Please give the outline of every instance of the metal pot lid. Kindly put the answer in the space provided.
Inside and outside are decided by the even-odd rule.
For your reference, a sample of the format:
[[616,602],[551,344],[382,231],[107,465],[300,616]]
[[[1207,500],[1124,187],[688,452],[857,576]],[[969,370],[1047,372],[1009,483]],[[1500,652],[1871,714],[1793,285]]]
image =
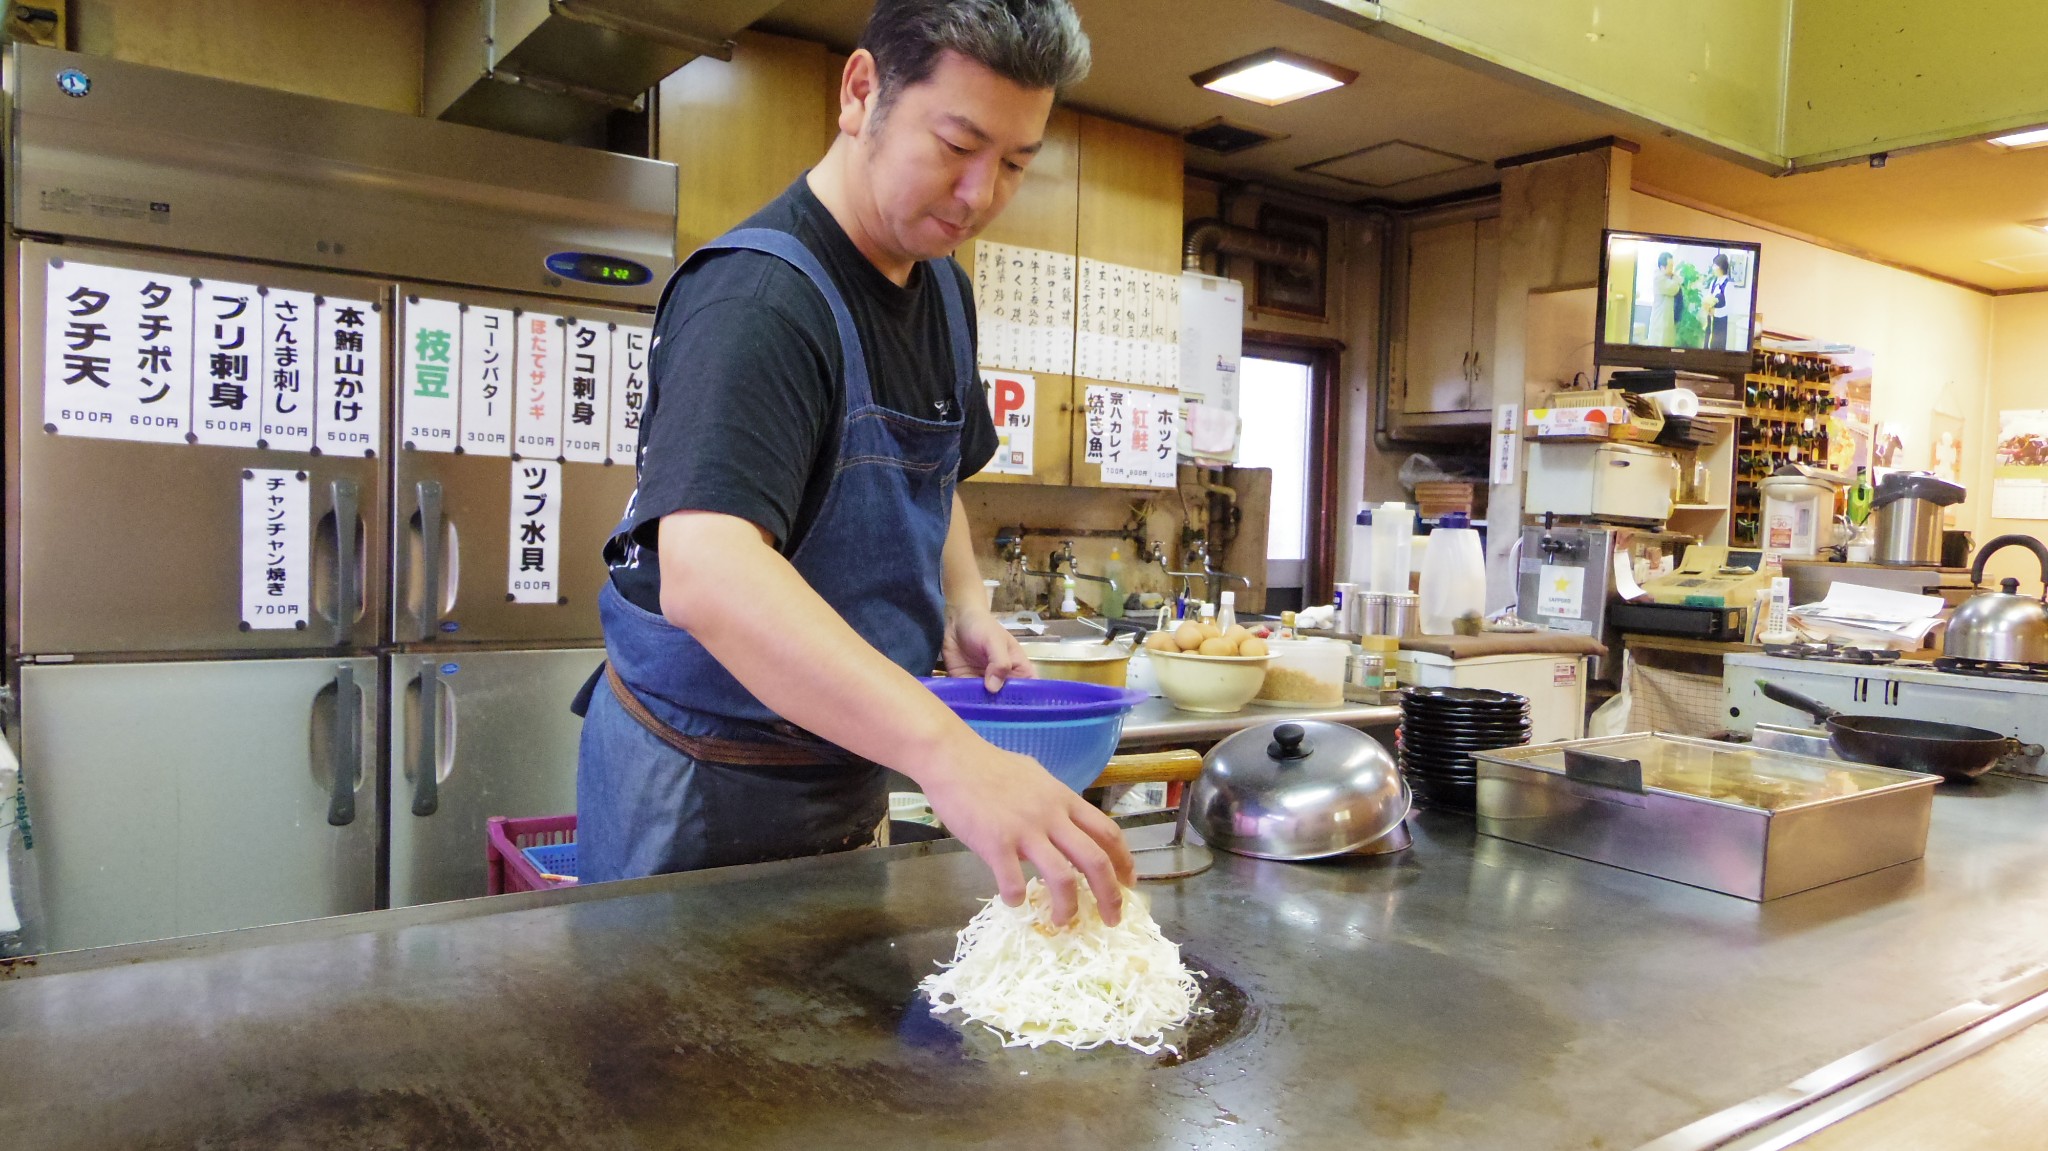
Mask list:
[[1378,741],[1356,729],[1322,720],[1264,722],[1231,735],[1209,753],[1202,776],[1194,785],[1189,819],[1211,846],[1240,854],[1275,860],[1305,860],[1343,854],[1383,837],[1403,820],[1411,802],[1391,756]]

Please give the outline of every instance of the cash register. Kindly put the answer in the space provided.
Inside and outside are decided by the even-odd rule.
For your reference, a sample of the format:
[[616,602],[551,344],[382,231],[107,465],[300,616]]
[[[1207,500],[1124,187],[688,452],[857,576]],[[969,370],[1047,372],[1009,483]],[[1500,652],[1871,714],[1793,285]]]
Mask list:
[[1741,642],[1746,636],[1751,610],[1759,594],[1769,588],[1770,573],[1730,564],[1727,547],[1695,543],[1688,546],[1676,571],[1644,583],[1643,590],[1649,601],[1618,604],[1610,614],[1613,624],[1624,631],[1685,637],[1718,642]]

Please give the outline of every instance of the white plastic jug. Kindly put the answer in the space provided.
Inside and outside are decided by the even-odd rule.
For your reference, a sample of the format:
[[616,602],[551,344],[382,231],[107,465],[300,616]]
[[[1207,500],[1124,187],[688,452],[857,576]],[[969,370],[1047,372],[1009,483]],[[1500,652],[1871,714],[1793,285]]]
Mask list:
[[1455,635],[1455,621],[1466,616],[1484,617],[1486,578],[1484,558],[1478,531],[1469,527],[1469,519],[1461,513],[1448,514],[1427,537],[1419,590],[1419,624],[1423,635]]

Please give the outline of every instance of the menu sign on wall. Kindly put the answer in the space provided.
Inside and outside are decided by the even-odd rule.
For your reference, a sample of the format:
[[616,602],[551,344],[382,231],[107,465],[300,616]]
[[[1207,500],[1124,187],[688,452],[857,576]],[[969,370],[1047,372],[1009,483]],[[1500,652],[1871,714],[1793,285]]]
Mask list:
[[381,308],[369,301],[316,296],[315,332],[316,446],[322,451],[374,457],[381,447],[382,403]]
[[516,319],[517,378],[519,400],[515,408],[515,454],[523,457],[556,458],[561,457],[563,346],[561,317],[535,312],[520,312]]
[[613,330],[610,456],[613,460],[629,465],[636,464],[641,422],[647,405],[652,339],[652,328],[620,324]]
[[49,264],[45,305],[44,411],[47,431],[59,434],[142,442],[185,443],[191,418],[193,281],[182,277],[54,259]]
[[254,447],[261,441],[260,416],[264,351],[264,290],[256,285],[218,281],[195,281],[195,343],[192,441],[200,444]]
[[455,302],[412,296],[405,301],[404,330],[400,346],[401,440],[408,449],[451,453],[458,447],[460,308]]
[[274,450],[309,451],[314,447],[314,420],[312,345],[313,317],[317,306],[313,293],[267,288],[263,296],[263,363],[260,398],[261,444]]
[[242,498],[241,619],[242,630],[304,629],[309,623],[310,498],[306,473],[289,469],[262,469],[243,471]]
[[570,319],[565,332],[565,403],[562,439],[564,456],[569,462],[602,463],[607,459],[610,423],[612,333],[608,324],[588,320]]
[[508,457],[512,452],[513,382],[513,346],[515,315],[511,310],[463,305],[460,332],[460,447],[467,453]]
[[508,596],[513,603],[554,604],[559,602],[560,519],[562,496],[561,465],[554,461],[528,459],[515,462],[511,468],[511,535],[508,548]]

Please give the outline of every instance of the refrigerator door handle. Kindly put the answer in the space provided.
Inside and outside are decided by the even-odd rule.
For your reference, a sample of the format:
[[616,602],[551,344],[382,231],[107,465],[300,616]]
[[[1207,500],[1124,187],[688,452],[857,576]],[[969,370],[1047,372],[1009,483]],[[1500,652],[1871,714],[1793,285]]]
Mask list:
[[336,536],[335,598],[335,644],[344,646],[351,641],[357,616],[360,610],[359,561],[356,549],[360,516],[357,485],[353,480],[338,479],[331,482],[330,489]]
[[343,664],[337,668],[334,684],[334,721],[330,729],[330,797],[327,821],[331,826],[342,827],[354,822],[356,812],[355,796],[361,759],[361,698],[353,667]]
[[424,642],[434,640],[440,619],[443,581],[442,568],[443,558],[441,550],[445,533],[441,483],[425,479],[416,484],[420,523],[421,571],[421,597],[419,639]]
[[419,681],[419,713],[413,783],[412,814],[417,817],[431,817],[438,809],[438,775],[441,756],[440,749],[442,691],[438,665],[430,659],[421,665]]

